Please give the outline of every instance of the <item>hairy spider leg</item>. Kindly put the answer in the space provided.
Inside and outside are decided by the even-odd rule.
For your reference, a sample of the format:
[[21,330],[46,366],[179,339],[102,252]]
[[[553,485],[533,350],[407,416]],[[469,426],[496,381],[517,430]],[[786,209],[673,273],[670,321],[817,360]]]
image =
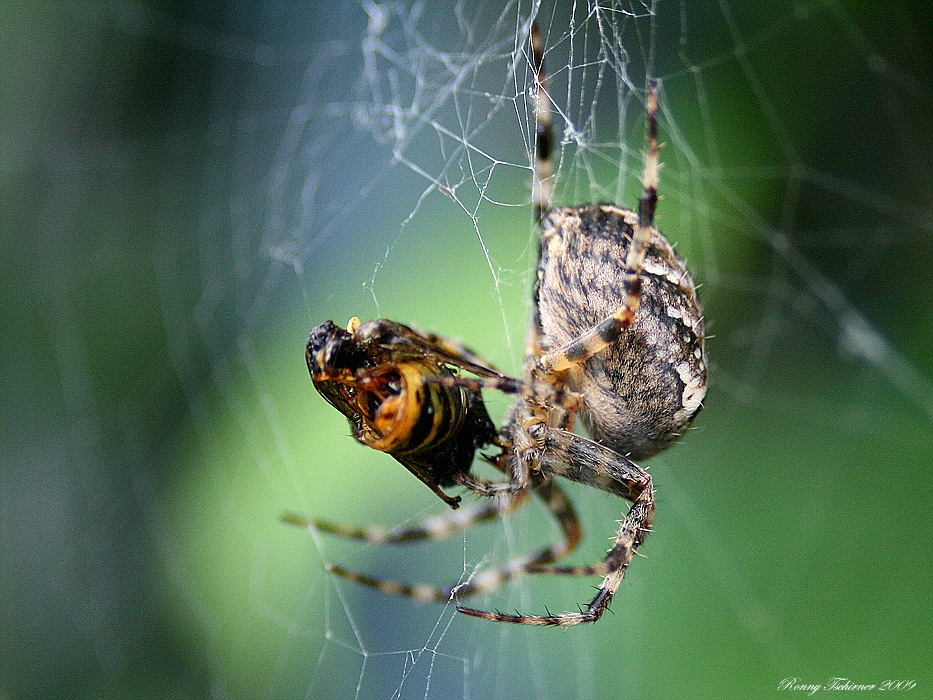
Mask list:
[[551,205],[553,182],[553,150],[552,107],[550,98],[547,92],[547,77],[544,66],[544,48],[537,23],[533,23],[531,28],[532,64],[535,71],[535,117],[534,172],[532,194],[532,200],[536,222],[540,222],[544,214]]
[[622,521],[612,547],[600,564],[581,567],[554,567],[533,565],[525,568],[528,573],[542,573],[576,575],[604,574],[604,579],[595,596],[586,608],[574,613],[538,615],[525,615],[483,611],[459,606],[458,611],[468,615],[494,621],[543,626],[569,626],[598,620],[607,609],[637,549],[650,531],[655,509],[653,488],[650,476],[634,463],[611,450],[592,441],[564,430],[548,429],[545,448],[540,456],[540,465],[543,471],[622,496],[633,503],[628,513]]
[[373,545],[400,544],[425,540],[442,540],[455,533],[469,528],[476,524],[499,516],[521,506],[528,493],[515,493],[513,498],[500,500],[508,502],[489,501],[454,510],[446,511],[442,516],[423,519],[413,524],[393,527],[375,526],[348,526],[318,518],[312,518],[294,513],[285,513],[281,519],[286,523],[307,529],[312,529],[348,539],[360,540]]
[[657,126],[657,99],[655,82],[649,82],[647,99],[648,144],[642,181],[643,189],[638,208],[638,220],[628,252],[623,275],[624,296],[622,305],[611,315],[562,347],[549,351],[538,359],[535,366],[538,371],[548,373],[564,371],[587,360],[613,343],[633,323],[641,298],[641,277],[644,259],[651,236],[657,200],[659,169]]
[[572,391],[563,389],[552,384],[544,382],[526,381],[504,376],[483,378],[433,376],[425,379],[426,383],[437,384],[443,386],[457,386],[478,391],[486,389],[497,390],[507,394],[517,394],[527,401],[540,402],[558,406],[570,412],[577,412],[582,404],[579,395]]
[[[445,386],[459,386],[473,390],[492,389],[521,396],[520,406],[534,405],[551,407],[552,411],[561,408],[562,416],[558,423],[559,427],[572,429],[575,416],[582,406],[582,399],[578,394],[544,381],[526,381],[505,377],[483,378],[453,377],[431,377],[427,381]],[[516,448],[505,435],[500,435],[500,440],[511,458],[511,468],[501,467],[502,471],[510,477],[507,481],[485,481],[466,473],[455,475],[454,480],[460,485],[479,495],[494,497],[523,491],[529,487],[529,481],[533,478],[527,461],[516,456]]]
[[[492,518],[513,510],[520,506],[531,489],[540,498],[559,526],[562,536],[560,541],[533,554],[513,559],[498,567],[475,575],[453,586],[437,587],[427,584],[408,584],[368,575],[333,564],[326,564],[326,570],[356,583],[368,586],[386,593],[409,597],[424,602],[442,602],[450,600],[453,595],[459,598],[495,590],[517,576],[559,559],[574,551],[583,537],[577,516],[570,501],[559,485],[549,479],[529,489],[511,494],[509,498],[499,498],[491,504],[482,507],[450,512],[439,518],[429,519],[406,528],[352,528],[291,514],[282,517],[287,523],[306,528],[315,528],[335,535],[377,544],[395,543],[404,544],[424,539],[442,539],[457,531],[463,530],[482,520]],[[576,575],[574,568],[552,572]]]
[[[543,502],[561,529],[562,537],[560,541],[533,554],[513,559],[500,566],[473,574],[468,580],[456,588],[455,593],[457,599],[472,595],[494,591],[518,576],[528,573],[537,573],[543,567],[568,555],[576,549],[582,538],[582,530],[572,504],[558,484],[550,478],[539,482],[531,489]],[[574,575],[568,567],[567,574]]]

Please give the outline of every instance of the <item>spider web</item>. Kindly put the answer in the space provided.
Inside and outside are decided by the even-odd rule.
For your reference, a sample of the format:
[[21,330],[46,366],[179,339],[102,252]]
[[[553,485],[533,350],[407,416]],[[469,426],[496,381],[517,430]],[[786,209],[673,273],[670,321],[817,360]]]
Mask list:
[[[756,697],[837,677],[864,684],[909,678],[930,688],[931,519],[933,428],[933,228],[929,16],[905,4],[802,0],[794,4],[641,2],[359,2],[324,9],[273,2],[258,8],[189,5],[169,13],[122,1],[96,13],[74,4],[37,20],[29,10],[7,10],[12,81],[4,167],[4,386],[9,397],[0,488],[5,626],[0,691],[9,697],[112,696],[375,698]],[[345,420],[314,394],[301,356],[308,329],[322,321],[385,317],[463,340],[509,374],[519,373],[537,244],[529,206],[534,122],[527,36],[533,16],[542,30],[556,132],[555,204],[605,200],[633,207],[640,191],[646,79],[658,80],[662,170],[657,221],[702,284],[712,370],[707,406],[681,444],[648,462],[658,492],[656,526],[606,616],[596,625],[561,632],[468,620],[449,605],[424,605],[366,589],[325,573],[326,561],[397,581],[451,584],[556,540],[558,532],[539,504],[442,541],[388,548],[287,527],[278,517],[289,510],[349,524],[405,525],[444,515],[448,508],[393,461],[351,441]],[[559,612],[587,603],[597,580],[529,576],[469,602],[485,609]],[[596,562],[627,503],[569,484],[586,539],[570,563]],[[490,410],[499,419],[509,399],[489,395]]]

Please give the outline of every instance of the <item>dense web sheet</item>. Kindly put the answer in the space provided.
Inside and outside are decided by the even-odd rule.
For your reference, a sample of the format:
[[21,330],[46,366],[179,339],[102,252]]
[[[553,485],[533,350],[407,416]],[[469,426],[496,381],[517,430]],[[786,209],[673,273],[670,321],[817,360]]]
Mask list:
[[[25,172],[30,147],[45,159],[23,218],[43,243],[7,276],[11,303],[28,299],[27,312],[9,311],[6,387],[27,413],[10,414],[2,491],[7,619],[32,642],[9,646],[11,696],[38,696],[70,688],[132,696],[141,688],[188,697],[430,698],[749,697],[841,676],[863,684],[905,679],[933,685],[924,654],[931,629],[930,508],[933,445],[931,111],[928,19],[899,4],[853,9],[833,0],[767,5],[725,0],[718,3],[344,2],[337,11],[277,6],[174,17],[120,2],[100,17],[77,13],[100,44],[133,47],[145,79],[170,85],[133,117],[131,102],[115,125],[84,116],[79,132],[15,141],[6,156],[9,173]],[[633,208],[640,191],[646,80],[658,80],[662,165],[657,223],[701,281],[713,368],[707,406],[681,444],[647,463],[658,491],[655,529],[601,622],[564,633],[467,619],[452,604],[422,604],[370,590],[326,573],[327,562],[408,583],[452,585],[556,540],[559,534],[539,503],[442,541],[381,547],[287,526],[279,516],[293,511],[351,525],[403,526],[445,515],[447,508],[398,464],[353,442],[346,421],[312,390],[302,348],[314,324],[384,317],[463,340],[508,373],[520,370],[536,250],[530,198],[535,119],[528,33],[534,18],[542,30],[556,133],[555,204],[610,201]],[[599,580],[526,576],[469,604],[509,612],[572,611],[589,600]],[[628,503],[569,485],[587,539],[568,564],[598,561]],[[70,89],[87,103],[106,82],[99,67]],[[44,329],[34,347],[18,342],[27,327]],[[509,398],[487,397],[497,422]]]

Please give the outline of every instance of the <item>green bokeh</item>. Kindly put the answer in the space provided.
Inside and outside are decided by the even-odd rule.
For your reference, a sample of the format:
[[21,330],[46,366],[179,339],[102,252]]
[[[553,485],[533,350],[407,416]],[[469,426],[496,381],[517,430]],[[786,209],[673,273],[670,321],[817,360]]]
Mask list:
[[[343,81],[314,82],[316,74],[356,76],[367,15],[352,3],[333,21],[330,9],[273,4],[251,14],[238,7],[8,4],[2,9],[0,45],[14,48],[3,67],[0,232],[3,423],[0,556],[0,695],[7,697],[392,697],[752,697],[788,697],[781,679],[820,684],[837,675],[861,683],[916,678],[915,697],[930,695],[933,418],[925,391],[933,378],[931,262],[929,16],[879,3],[784,7],[728,2],[729,17],[698,5],[660,4],[654,61],[662,83],[663,186],[658,225],[676,242],[703,284],[713,370],[707,406],[682,444],[650,462],[659,500],[656,527],[607,617],[595,626],[561,632],[498,626],[458,617],[450,607],[412,604],[335,580],[322,569],[325,559],[403,580],[448,584],[477,566],[532,550],[556,535],[538,503],[508,521],[443,543],[388,549],[319,538],[279,520],[290,510],[350,523],[397,523],[444,514],[444,505],[393,461],[354,443],[344,420],[313,392],[301,354],[309,328],[326,319],[386,316],[463,339],[509,373],[519,371],[535,250],[524,169],[501,166],[491,176],[489,202],[467,217],[471,179],[455,168],[444,174],[459,200],[425,190],[427,183],[361,128]],[[579,197],[590,182],[614,182],[628,204],[637,196],[638,145],[626,158],[564,160],[559,197]],[[571,608],[591,596],[591,581],[521,581],[481,603],[526,611]],[[599,558],[623,504],[598,492],[570,486],[588,538],[574,561]],[[422,25],[431,45],[458,40],[459,26]],[[311,105],[307,129],[292,140],[298,104]],[[493,149],[501,137],[493,127],[477,132],[474,143]],[[457,95],[489,110],[487,92],[464,88]],[[640,33],[628,48],[636,65],[649,39]],[[631,103],[627,134],[641,134],[637,103]],[[408,154],[437,147],[428,128]],[[508,162],[523,163],[521,134],[517,138]],[[507,402],[491,397],[492,411],[500,416]]]

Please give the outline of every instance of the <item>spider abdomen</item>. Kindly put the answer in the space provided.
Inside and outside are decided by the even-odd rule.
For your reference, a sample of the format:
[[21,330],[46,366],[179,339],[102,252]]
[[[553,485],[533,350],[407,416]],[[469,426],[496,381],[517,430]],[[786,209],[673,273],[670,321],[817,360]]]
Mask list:
[[[583,396],[582,418],[593,438],[622,454],[638,460],[656,454],[676,441],[700,409],[706,389],[706,361],[702,312],[691,276],[666,239],[652,227],[640,279],[640,302],[631,326],[606,348],[567,373],[567,387]],[[610,204],[590,204],[550,209],[542,219],[541,247],[535,288],[536,326],[545,351],[561,347],[613,314],[623,304],[625,263],[638,218],[635,213]]]

